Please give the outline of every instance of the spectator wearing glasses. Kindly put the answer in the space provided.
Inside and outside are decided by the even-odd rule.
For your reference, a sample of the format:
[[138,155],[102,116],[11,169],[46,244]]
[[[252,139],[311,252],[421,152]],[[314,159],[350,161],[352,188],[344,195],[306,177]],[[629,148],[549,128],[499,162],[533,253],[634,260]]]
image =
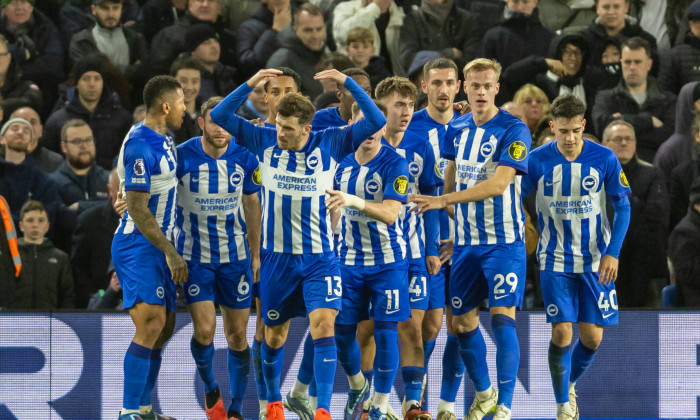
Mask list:
[[77,217],[85,210],[98,204],[109,197],[107,185],[110,172],[95,164],[96,151],[93,133],[87,122],[81,119],[72,119],[65,123],[61,130],[61,148],[66,159],[58,169],[50,175],[57,186],[59,195],[63,204],[59,209],[58,233],[55,246],[70,253],[71,234],[75,227]]

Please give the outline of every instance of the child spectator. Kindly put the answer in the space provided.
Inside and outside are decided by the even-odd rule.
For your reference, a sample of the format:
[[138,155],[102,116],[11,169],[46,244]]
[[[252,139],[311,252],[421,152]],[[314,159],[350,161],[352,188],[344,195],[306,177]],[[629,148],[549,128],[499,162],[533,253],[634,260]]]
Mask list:
[[73,308],[75,297],[73,280],[68,255],[62,251],[54,247],[49,239],[45,238],[49,228],[49,219],[44,205],[40,201],[30,200],[21,207],[19,227],[25,236],[18,241],[22,268],[20,276],[16,283],[15,290],[15,298],[10,307],[16,309],[51,310],[61,308]]
[[350,30],[346,40],[346,48],[347,54],[356,67],[366,71],[370,76],[370,82],[372,86],[376,86],[381,80],[391,76],[386,66],[384,57],[374,55],[375,51],[373,34],[369,29],[362,27],[357,27]]

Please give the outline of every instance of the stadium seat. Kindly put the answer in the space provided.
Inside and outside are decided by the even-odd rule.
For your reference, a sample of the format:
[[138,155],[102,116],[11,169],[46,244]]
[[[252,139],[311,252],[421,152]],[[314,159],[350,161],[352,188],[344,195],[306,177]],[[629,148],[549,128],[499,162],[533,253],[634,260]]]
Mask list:
[[666,308],[676,307],[676,284],[671,284],[666,286],[662,290],[662,307]]

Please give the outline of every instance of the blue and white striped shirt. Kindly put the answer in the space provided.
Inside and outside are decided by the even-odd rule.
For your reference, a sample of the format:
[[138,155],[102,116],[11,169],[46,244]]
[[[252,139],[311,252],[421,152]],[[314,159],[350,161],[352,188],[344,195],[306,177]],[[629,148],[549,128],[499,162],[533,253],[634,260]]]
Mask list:
[[217,160],[206,154],[202,147],[202,137],[195,137],[177,146],[178,166],[177,170],[178,186],[175,236],[176,250],[187,261],[203,263],[226,263],[248,259],[246,220],[242,205],[243,194],[256,194],[260,189],[259,173],[257,173],[258,162],[255,156],[245,148],[232,142],[225,153]]
[[[118,174],[120,181],[120,189],[125,195],[125,191],[141,191],[150,193],[148,207],[166,237],[171,238],[175,217],[175,207],[177,180],[176,175],[177,162],[172,139],[164,136],[143,125],[143,123],[138,123],[130,129],[122,145],[118,160]],[[122,217],[115,233],[124,234],[141,234],[127,210]]]

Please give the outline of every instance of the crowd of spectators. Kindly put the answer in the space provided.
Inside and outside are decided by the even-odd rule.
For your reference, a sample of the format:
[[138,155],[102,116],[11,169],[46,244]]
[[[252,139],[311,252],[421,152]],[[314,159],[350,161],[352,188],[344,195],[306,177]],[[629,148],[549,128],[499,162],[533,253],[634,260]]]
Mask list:
[[[329,68],[347,71],[370,92],[381,79],[393,75],[406,76],[420,88],[423,64],[438,56],[451,58],[461,67],[475,57],[493,58],[504,66],[497,103],[524,120],[530,129],[535,147],[553,139],[549,126],[549,104],[560,94],[573,93],[586,103],[586,138],[612,148],[620,159],[632,189],[632,221],[620,258],[618,298],[622,307],[647,307],[659,305],[661,287],[676,282],[679,305],[700,306],[700,44],[700,0],[311,0],[12,0],[0,0],[0,196],[0,308],[40,309],[117,307],[120,283],[110,263],[110,241],[119,219],[112,205],[119,187],[115,164],[123,139],[132,125],[144,118],[141,91],[149,77],[169,73],[182,83],[187,110],[182,128],[172,134],[177,144],[199,134],[198,109],[210,96],[224,96],[262,67],[287,67],[300,76],[288,82],[329,112],[313,123],[320,126],[323,118],[348,120],[349,97],[342,87],[320,83],[312,78],[317,71]],[[238,112],[246,118],[275,123],[267,105],[284,92],[285,76],[266,91],[259,85]]]

